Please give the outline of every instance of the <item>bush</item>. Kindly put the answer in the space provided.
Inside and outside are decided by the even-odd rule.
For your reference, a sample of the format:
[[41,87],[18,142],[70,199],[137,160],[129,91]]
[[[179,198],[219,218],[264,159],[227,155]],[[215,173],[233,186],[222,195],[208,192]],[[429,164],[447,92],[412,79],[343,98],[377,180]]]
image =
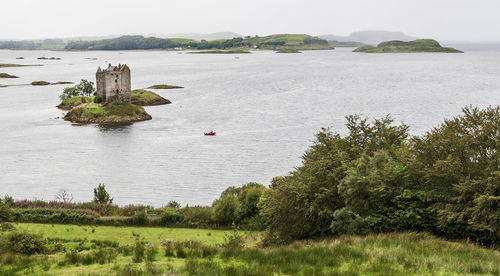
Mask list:
[[4,195],[3,203],[7,205],[12,207],[13,205],[14,207],[15,202],[12,196],[6,195],[5,197]]
[[170,201],[168,202],[166,207],[171,208],[179,208],[182,206],[176,201]]
[[4,248],[13,253],[17,253],[26,255],[39,254],[48,254],[58,252],[64,249],[63,248],[62,244],[56,241],[50,241],[45,238],[41,235],[33,234],[25,232],[19,232],[15,231],[2,236],[2,240],[0,243],[1,245],[2,243]]
[[182,222],[184,218],[184,217],[180,211],[181,210],[175,209],[166,209],[162,215],[160,221],[161,219],[161,225],[166,226],[174,226],[178,223]]
[[136,225],[146,225],[148,223],[148,219],[145,211],[137,211],[133,218],[133,224]]
[[117,251],[112,248],[102,248],[97,250],[93,250],[89,252],[79,252],[73,248],[65,253],[65,257],[62,265],[67,264],[80,264],[84,265],[99,264],[104,264],[112,262],[117,258]]
[[144,258],[145,252],[145,242],[141,240],[137,239],[135,245],[133,253],[133,262],[138,263],[142,262]]
[[11,209],[7,204],[3,203],[0,202],[0,223],[7,222],[13,219],[13,213]]

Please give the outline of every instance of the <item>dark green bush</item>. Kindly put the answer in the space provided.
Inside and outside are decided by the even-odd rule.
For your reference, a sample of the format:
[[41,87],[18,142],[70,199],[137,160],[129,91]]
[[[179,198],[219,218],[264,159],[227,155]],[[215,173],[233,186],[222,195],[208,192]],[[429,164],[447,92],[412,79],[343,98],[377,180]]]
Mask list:
[[135,245],[133,252],[133,262],[138,263],[142,262],[145,256],[145,242],[139,239],[137,239]]
[[11,209],[7,204],[0,202],[0,223],[11,221],[13,217],[13,213]]
[[33,234],[25,232],[20,232],[14,231],[2,236],[0,241],[1,247],[5,250],[9,252],[21,254],[25,255],[40,254],[49,254],[53,253],[58,252],[64,249],[62,244],[56,241],[50,241],[41,235]]
[[165,226],[173,226],[179,223],[181,223],[184,219],[184,217],[180,210],[176,209],[169,208],[165,209],[161,217],[161,224]]

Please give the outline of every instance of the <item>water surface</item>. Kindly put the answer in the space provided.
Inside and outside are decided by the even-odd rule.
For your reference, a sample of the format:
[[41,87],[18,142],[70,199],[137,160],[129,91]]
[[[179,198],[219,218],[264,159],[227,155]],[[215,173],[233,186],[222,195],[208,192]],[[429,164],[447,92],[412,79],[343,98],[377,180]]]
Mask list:
[[[78,202],[92,199],[92,188],[103,182],[117,204],[142,203],[160,206],[173,199],[183,204],[209,204],[228,186],[238,186],[251,181],[267,184],[274,176],[286,174],[301,162],[300,157],[321,127],[331,127],[335,132],[346,133],[344,115],[357,113],[369,117],[378,117],[390,114],[398,121],[410,125],[412,134],[422,134],[446,118],[459,114],[464,105],[484,106],[500,104],[500,46],[477,47],[473,46],[459,46],[466,54],[374,54],[352,53],[350,48],[331,51],[311,51],[300,54],[276,54],[272,52],[258,52],[248,55],[199,55],[162,51],[108,51],[90,52],[0,51],[0,63],[45,64],[40,67],[0,68],[0,72],[18,75],[20,79],[0,79],[0,84],[20,84],[37,80],[77,82],[83,78],[95,81],[95,72],[98,66],[121,63],[129,64],[132,75],[132,88],[142,88],[155,84],[182,85],[185,89],[156,91],[173,102],[169,105],[145,107],[154,119],[125,126],[109,127],[94,125],[74,125],[59,118],[66,113],[55,108],[64,85],[39,87],[25,86],[0,88],[0,195],[8,194],[17,199],[23,198],[52,200],[60,189],[65,189],[72,193]],[[215,137],[205,137],[202,133],[212,129],[218,133]],[[62,58],[60,60],[36,60],[41,56]],[[25,60],[15,60],[22,55]]]

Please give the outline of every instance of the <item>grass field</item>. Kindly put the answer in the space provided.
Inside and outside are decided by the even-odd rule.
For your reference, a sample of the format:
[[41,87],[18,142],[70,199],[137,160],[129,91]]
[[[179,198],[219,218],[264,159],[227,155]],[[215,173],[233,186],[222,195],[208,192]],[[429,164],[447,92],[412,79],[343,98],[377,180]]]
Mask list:
[[[500,251],[482,248],[467,242],[455,242],[445,241],[424,233],[394,233],[363,236],[342,236],[338,238],[312,241],[299,241],[289,245],[264,249],[256,246],[259,232],[239,232],[245,242],[244,247],[228,246],[226,235],[231,236],[231,231],[196,229],[132,227],[55,225],[45,224],[19,223],[14,225],[18,230],[39,233],[50,238],[57,238],[63,241],[66,251],[52,255],[23,256],[8,254],[0,255],[0,275],[500,275]],[[78,254],[74,249],[78,243],[73,240],[83,240],[80,245],[89,240],[105,240],[118,242],[119,246],[110,249],[113,257],[101,263],[88,261],[85,257],[96,253],[101,247],[89,249],[78,249]],[[153,258],[134,263],[134,244],[138,236],[153,245],[146,246],[147,250],[154,247],[157,251]],[[79,255],[79,261],[71,262],[71,256],[68,252]],[[171,239],[173,246],[158,244],[166,239]],[[180,242],[194,239],[202,243]],[[123,251],[123,247],[131,248],[132,253]]]
[[[117,242],[121,244],[130,244],[134,243],[136,237],[132,234],[140,234],[141,238],[144,238],[147,243],[158,245],[164,240],[168,239],[177,241],[194,240],[202,242],[208,245],[215,245],[223,242],[225,234],[231,231],[218,230],[200,229],[181,228],[137,227],[95,226],[59,225],[28,223],[18,223],[13,224],[18,230],[41,234],[49,238],[56,238],[68,240],[80,239],[97,240],[107,240]],[[246,235],[252,232],[241,232]]]

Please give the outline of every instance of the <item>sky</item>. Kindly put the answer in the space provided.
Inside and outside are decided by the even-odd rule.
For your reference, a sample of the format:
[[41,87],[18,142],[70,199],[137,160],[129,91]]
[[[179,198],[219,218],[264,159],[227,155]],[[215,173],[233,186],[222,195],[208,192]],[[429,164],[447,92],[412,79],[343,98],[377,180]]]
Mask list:
[[310,0],[174,0],[15,0],[2,2],[0,6],[0,39],[18,39],[57,38],[81,36],[98,36],[132,34],[210,33],[214,32],[231,31],[244,35],[263,35],[279,33],[304,33],[314,35],[328,34],[347,35],[352,32],[364,30],[377,30],[400,31],[412,36],[445,40],[472,41],[500,41],[500,0]]

